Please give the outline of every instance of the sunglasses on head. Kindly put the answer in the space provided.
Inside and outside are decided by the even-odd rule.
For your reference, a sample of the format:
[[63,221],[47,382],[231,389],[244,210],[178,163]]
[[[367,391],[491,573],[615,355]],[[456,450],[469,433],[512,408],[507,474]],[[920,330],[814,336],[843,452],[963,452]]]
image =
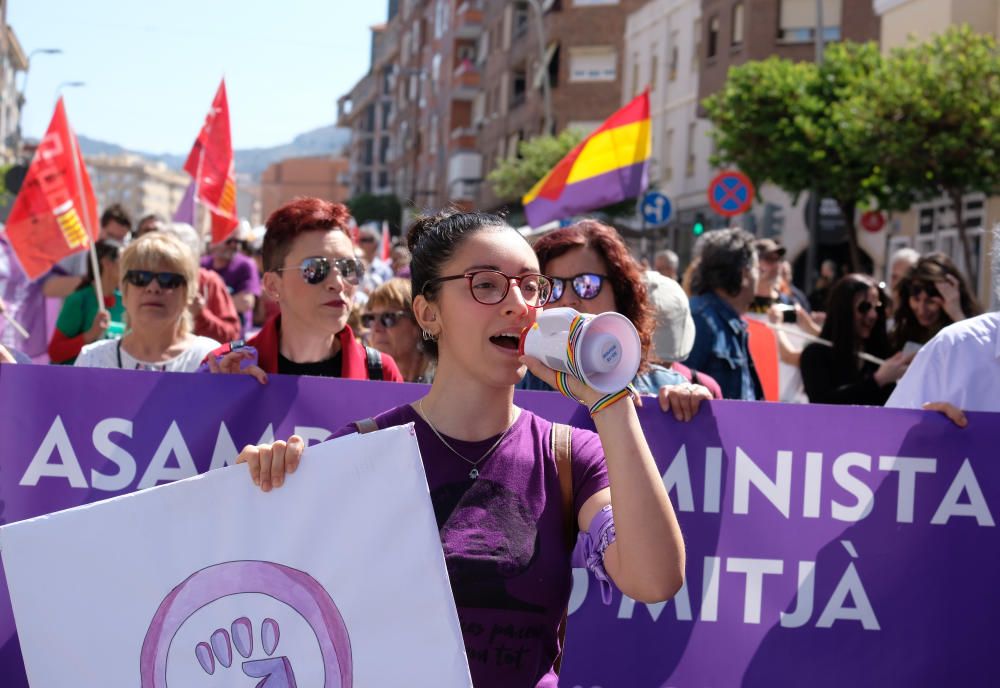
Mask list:
[[364,328],[370,329],[377,320],[384,328],[388,329],[393,327],[403,318],[408,316],[407,311],[396,311],[394,312],[370,313],[366,313],[361,316],[361,322]]
[[590,300],[596,298],[600,293],[607,276],[591,273],[582,273],[575,276],[563,278],[557,277],[551,277],[552,291],[550,302],[555,302],[560,300],[564,293],[567,281],[571,283],[573,291],[583,300]]
[[880,302],[874,304],[871,302],[866,300],[860,302],[857,307],[858,314],[866,315],[874,308],[880,314],[884,309],[884,305]]
[[352,258],[341,258],[330,260],[324,257],[310,257],[303,260],[299,266],[275,269],[274,272],[282,272],[290,270],[299,270],[304,281],[309,284],[316,285],[321,284],[333,270],[347,283],[353,285],[358,285],[364,270],[363,264],[359,260]]
[[178,288],[186,284],[186,278],[181,274],[170,272],[158,272],[143,270],[130,270],[125,273],[123,279],[130,284],[143,288],[147,286],[155,279],[161,289],[168,290]]
[[910,289],[910,295],[914,298],[918,298],[925,293],[928,299],[941,296],[935,286],[920,284],[913,284]]

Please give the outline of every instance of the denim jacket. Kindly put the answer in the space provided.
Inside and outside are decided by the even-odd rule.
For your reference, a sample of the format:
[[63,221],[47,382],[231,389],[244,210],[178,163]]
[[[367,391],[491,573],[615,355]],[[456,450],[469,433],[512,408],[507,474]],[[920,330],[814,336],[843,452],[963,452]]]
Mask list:
[[691,298],[690,304],[696,331],[695,341],[691,353],[683,363],[689,367],[706,373],[718,382],[726,399],[754,400],[763,398],[761,384],[748,350],[748,326],[732,308],[714,293],[707,293]]

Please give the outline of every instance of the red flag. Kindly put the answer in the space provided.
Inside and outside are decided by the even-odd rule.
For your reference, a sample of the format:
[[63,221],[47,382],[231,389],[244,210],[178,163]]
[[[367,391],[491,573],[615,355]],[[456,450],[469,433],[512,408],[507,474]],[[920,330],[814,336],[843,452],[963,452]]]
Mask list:
[[88,249],[91,241],[98,239],[97,201],[75,136],[68,122],[62,98],[60,98],[46,134],[40,143],[30,165],[21,189],[10,212],[6,228],[7,237],[26,275],[32,280],[39,278],[66,256]]
[[383,262],[388,262],[391,256],[391,250],[392,248],[388,222],[383,221],[382,226],[381,238],[380,257]]
[[197,199],[210,210],[212,218],[212,243],[218,243],[226,239],[236,228],[238,224],[236,205],[236,188],[234,166],[234,156],[231,139],[229,111],[224,79],[220,84],[204,124],[195,141],[184,168],[194,179],[197,186]]

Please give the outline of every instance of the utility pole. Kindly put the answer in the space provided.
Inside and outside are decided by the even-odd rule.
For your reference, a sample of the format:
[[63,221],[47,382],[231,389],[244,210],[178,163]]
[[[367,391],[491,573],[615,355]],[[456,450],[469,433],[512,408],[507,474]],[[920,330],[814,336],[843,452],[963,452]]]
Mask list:
[[553,121],[551,95],[551,85],[549,76],[548,65],[546,61],[547,51],[544,21],[544,11],[541,0],[528,0],[536,16],[536,27],[539,46],[539,66],[542,83],[543,107],[544,115],[543,134],[548,135],[553,133]]
[[[811,191],[812,205],[810,215],[809,240],[805,278],[806,292],[812,292],[817,276],[817,264],[818,253],[820,212],[822,199],[819,187],[818,180],[815,180]],[[824,60],[824,35],[823,0],[816,0],[815,56],[816,67],[821,67]],[[856,265],[854,269],[858,269]]]

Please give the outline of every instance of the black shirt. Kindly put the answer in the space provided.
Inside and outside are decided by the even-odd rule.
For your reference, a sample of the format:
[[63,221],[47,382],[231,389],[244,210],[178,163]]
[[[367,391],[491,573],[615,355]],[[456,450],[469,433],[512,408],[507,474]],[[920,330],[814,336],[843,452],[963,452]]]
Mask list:
[[317,362],[299,363],[289,360],[278,352],[278,374],[299,375],[325,377],[342,377],[342,355],[339,350],[333,357]]
[[818,344],[811,344],[803,350],[800,361],[800,368],[806,393],[811,403],[883,406],[894,389],[895,384],[890,384],[880,387],[873,377],[879,366],[865,360],[860,368],[842,369],[835,360],[832,348]]

